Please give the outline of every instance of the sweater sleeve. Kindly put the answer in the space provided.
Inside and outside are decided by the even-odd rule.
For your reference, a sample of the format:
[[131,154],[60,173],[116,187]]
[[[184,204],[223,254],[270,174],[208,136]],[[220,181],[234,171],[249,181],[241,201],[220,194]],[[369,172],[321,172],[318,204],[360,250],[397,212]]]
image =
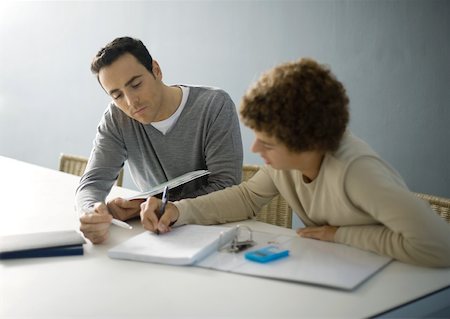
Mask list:
[[207,120],[208,126],[203,142],[204,144],[204,152],[206,167],[211,173],[208,177],[208,183],[198,188],[192,192],[183,196],[187,198],[195,197],[223,189],[230,186],[239,184],[241,182],[243,159],[243,152],[239,121],[235,106],[228,94],[220,90],[220,94],[216,94],[207,102],[215,105],[210,109],[216,109],[219,111],[209,113],[211,117]]
[[98,126],[94,143],[85,172],[81,178],[80,183],[76,191],[76,208],[79,212],[97,202],[105,201],[105,200],[118,176],[121,168],[122,168],[126,159],[126,150],[124,145],[122,136],[118,128],[119,127],[118,120],[114,117],[111,105],[105,112]]
[[268,173],[261,168],[251,179],[238,185],[192,199],[185,199],[174,203],[180,211],[180,216],[175,225],[192,224],[216,224],[239,221],[254,217],[258,211],[274,197],[279,193],[277,189]]
[[338,229],[335,237],[335,241],[384,255],[389,256],[401,261],[426,266],[442,267],[450,266],[450,225],[435,213],[427,203],[418,198],[407,189],[400,177],[393,173],[392,169],[381,162],[372,158],[363,158],[352,163],[347,171],[344,187],[350,201],[362,211],[370,215],[380,223],[376,225],[343,226]]

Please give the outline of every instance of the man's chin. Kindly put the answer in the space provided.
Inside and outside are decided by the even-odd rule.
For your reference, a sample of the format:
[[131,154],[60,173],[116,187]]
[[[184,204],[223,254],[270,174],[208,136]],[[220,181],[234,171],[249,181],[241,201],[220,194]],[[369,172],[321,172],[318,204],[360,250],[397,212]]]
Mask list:
[[144,125],[152,124],[151,123],[151,121],[141,117],[133,117],[133,119]]

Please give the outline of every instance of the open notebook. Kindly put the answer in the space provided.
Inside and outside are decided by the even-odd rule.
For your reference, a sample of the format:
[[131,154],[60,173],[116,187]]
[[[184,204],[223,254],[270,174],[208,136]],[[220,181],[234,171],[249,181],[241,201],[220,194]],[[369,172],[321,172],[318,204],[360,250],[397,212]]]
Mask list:
[[191,225],[175,228],[171,232],[159,235],[148,231],[142,233],[122,243],[108,251],[109,257],[114,258],[177,265],[191,265],[195,263],[218,250],[223,245],[233,239],[236,233],[237,229],[228,227],[212,227],[197,225]]
[[207,170],[197,170],[195,171],[189,172],[168,181],[153,187],[145,192],[134,195],[128,198],[129,200],[134,199],[143,199],[155,195],[162,193],[165,187],[167,186],[171,189],[184,184],[201,177],[211,173]]
[[[255,245],[244,251],[236,252],[230,252],[227,247],[243,228],[235,227],[188,225],[172,229],[168,234],[157,235],[150,232],[145,232],[131,238],[108,251],[108,255],[112,258],[133,260],[178,265],[189,265],[254,276],[265,277],[282,280],[314,284],[348,290],[352,290],[366,280],[391,261],[392,259],[344,245],[290,236],[281,236],[269,233],[253,231],[252,235]],[[289,250],[289,257],[264,264],[255,263],[244,258],[244,253],[269,245],[276,245],[280,248]]]

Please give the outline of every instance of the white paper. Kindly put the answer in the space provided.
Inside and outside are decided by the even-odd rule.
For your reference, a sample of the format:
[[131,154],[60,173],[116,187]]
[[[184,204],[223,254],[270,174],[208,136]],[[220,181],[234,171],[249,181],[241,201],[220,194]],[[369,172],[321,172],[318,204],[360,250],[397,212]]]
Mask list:
[[[252,236],[257,245],[237,253],[230,253],[226,248],[218,249],[233,239],[238,232],[239,226],[233,228],[217,226],[186,225],[175,229],[170,233],[159,235],[148,232],[143,233],[109,250],[108,255],[113,258],[126,259],[177,265],[189,265],[247,275],[297,282],[313,284],[348,290],[354,289],[389,263],[393,259],[345,245],[291,236],[281,236],[265,232],[253,231]],[[264,247],[270,245],[275,245],[282,249],[289,249],[289,256],[278,260],[263,264],[247,260],[244,256],[245,252]]]
[[[345,245],[297,237],[282,236],[261,232],[253,232],[254,239],[258,244],[242,252],[236,253],[230,253],[223,250],[209,256],[196,264],[196,266],[242,274],[296,282],[300,282],[314,284],[348,290],[355,288],[389,263],[393,259]],[[247,260],[244,256],[245,252],[270,245],[275,245],[282,249],[289,249],[289,257],[263,264]]]
[[74,230],[66,230],[62,231],[40,232],[4,236],[0,237],[0,253],[34,249],[55,247],[73,245],[84,244],[85,240],[81,234]]
[[128,198],[129,200],[134,199],[141,199],[145,198],[162,193],[165,187],[169,185],[169,188],[174,188],[181,185],[203,176],[210,174],[209,170],[197,170],[182,175],[178,177],[156,186],[145,192],[134,195]]
[[147,231],[135,236],[113,248],[108,251],[108,256],[112,258],[133,260],[176,265],[190,265],[219,249],[219,247],[228,242],[236,235],[236,228],[213,226],[191,225],[187,225],[178,227],[167,233],[157,235],[157,234]]

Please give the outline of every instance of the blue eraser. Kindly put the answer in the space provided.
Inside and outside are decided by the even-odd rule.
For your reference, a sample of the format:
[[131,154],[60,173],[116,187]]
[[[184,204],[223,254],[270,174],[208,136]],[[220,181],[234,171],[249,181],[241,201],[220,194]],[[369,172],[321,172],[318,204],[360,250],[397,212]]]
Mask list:
[[267,246],[262,248],[245,253],[245,258],[249,260],[261,263],[265,263],[285,257],[289,256],[289,250],[282,250],[275,246]]

